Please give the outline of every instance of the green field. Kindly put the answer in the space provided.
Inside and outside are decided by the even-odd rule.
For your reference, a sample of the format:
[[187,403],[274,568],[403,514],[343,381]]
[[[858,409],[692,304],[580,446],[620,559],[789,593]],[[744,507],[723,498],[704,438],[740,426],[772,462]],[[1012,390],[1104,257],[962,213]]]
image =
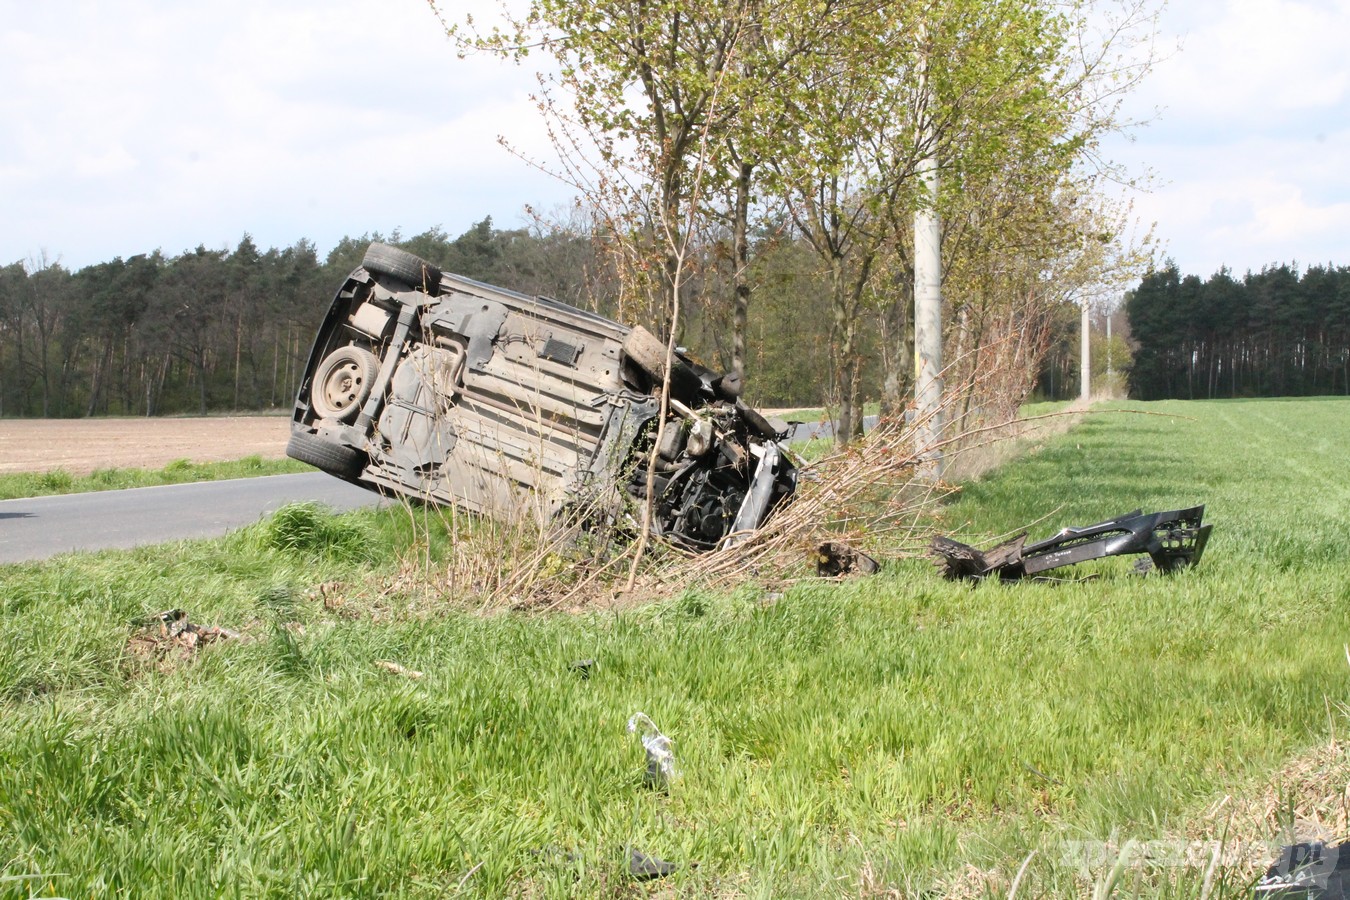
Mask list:
[[[1206,866],[1117,866],[1114,849],[1132,838],[1156,849],[1211,838],[1247,852],[1325,782],[1344,793],[1348,772],[1329,742],[1345,730],[1350,630],[1350,400],[1131,404],[1095,414],[1042,449],[967,487],[941,514],[941,526],[978,543],[1037,520],[1032,537],[1126,512],[1205,504],[1216,529],[1201,567],[1176,576],[1134,576],[1128,559],[1086,565],[1098,580],[1069,584],[945,584],[925,560],[898,561],[869,581],[800,584],[779,594],[748,584],[728,596],[696,591],[645,606],[575,614],[481,614],[456,595],[428,600],[402,577],[422,554],[410,517],[399,509],[329,518],[299,510],[220,540],[0,568],[0,896],[254,897],[633,896],[878,897],[1003,896],[1033,849],[1016,896],[1202,896]],[[136,620],[172,607],[245,636],[156,661],[127,651]],[[643,786],[643,750],[624,722],[641,709],[673,740],[680,773],[665,793]],[[683,865],[672,878],[639,885],[622,871],[627,846]],[[1251,867],[1218,867],[1208,897],[1250,896]],[[383,660],[426,673],[416,680],[385,670]],[[1303,761],[1316,758],[1327,772],[1310,779]],[[594,659],[588,680],[569,664]],[[1082,848],[1108,851],[1082,866]]]

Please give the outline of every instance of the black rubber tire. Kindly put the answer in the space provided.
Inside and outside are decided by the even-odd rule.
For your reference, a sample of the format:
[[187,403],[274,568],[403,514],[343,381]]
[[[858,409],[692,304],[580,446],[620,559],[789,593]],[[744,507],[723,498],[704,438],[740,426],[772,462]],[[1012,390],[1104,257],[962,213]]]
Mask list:
[[368,397],[380,367],[379,360],[373,353],[359,346],[347,345],[336,349],[327,355],[317,368],[311,386],[310,405],[319,418],[350,422]]
[[362,265],[368,272],[390,276],[423,291],[433,297],[439,295],[442,273],[440,269],[415,255],[392,246],[377,242],[372,242],[367,249]]
[[737,400],[735,405],[749,426],[765,440],[778,440],[778,433],[764,416],[756,410]]
[[307,431],[295,430],[291,435],[286,450],[287,456],[313,466],[325,472],[348,481],[355,481],[360,475],[368,461],[365,453]]
[[[627,362],[653,383],[637,388],[641,390],[649,389],[658,393],[666,371],[666,345],[643,327],[636,325],[625,339],[622,346],[623,354]],[[672,397],[691,404],[696,403],[702,387],[701,376],[680,357],[675,356],[670,375]]]
[[663,380],[666,369],[667,346],[642,326],[636,326],[625,339],[622,346],[623,353],[640,369],[658,383]]
[[719,378],[713,383],[713,387],[718,396],[724,399],[733,401],[739,398],[743,392],[743,382],[741,376],[734,372],[728,372]]

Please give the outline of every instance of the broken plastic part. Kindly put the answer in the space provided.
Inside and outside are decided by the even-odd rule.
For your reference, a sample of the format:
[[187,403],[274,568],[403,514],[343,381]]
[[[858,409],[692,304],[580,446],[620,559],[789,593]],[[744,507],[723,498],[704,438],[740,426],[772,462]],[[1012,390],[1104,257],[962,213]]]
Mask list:
[[671,742],[645,713],[637,712],[628,720],[627,729],[629,733],[636,733],[641,726],[640,739],[646,753],[646,765],[645,780],[649,786],[659,789],[665,789],[671,780],[678,775]]
[[1329,845],[1319,841],[1296,843],[1282,847],[1278,857],[1251,890],[1255,898],[1286,898],[1292,900],[1344,900],[1346,887],[1350,886],[1350,853],[1342,853],[1346,845]]
[[944,536],[934,537],[931,547],[938,567],[949,580],[963,578],[977,580],[992,576],[1005,580],[1015,580],[1086,561],[1112,556],[1147,554],[1155,568],[1163,572],[1171,572],[1199,564],[1213,526],[1202,524],[1204,509],[1203,505],[1194,508],[1147,514],[1138,509],[1112,520],[1080,528],[1066,528],[1050,538],[1027,545],[1025,532],[984,552]]
[[713,437],[713,431],[711,423],[701,418],[695,418],[692,424],[686,446],[686,452],[692,457],[702,457],[712,445]]

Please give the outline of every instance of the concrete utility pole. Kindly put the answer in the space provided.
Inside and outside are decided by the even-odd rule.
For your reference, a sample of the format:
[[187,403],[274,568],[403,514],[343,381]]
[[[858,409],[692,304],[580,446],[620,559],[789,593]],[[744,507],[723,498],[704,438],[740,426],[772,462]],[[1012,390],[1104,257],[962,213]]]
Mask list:
[[[941,477],[942,455],[938,446],[942,439],[942,423],[939,411],[943,398],[942,367],[942,341],[940,227],[937,211],[939,180],[932,127],[925,111],[919,133],[920,147],[925,148],[917,166],[921,197],[920,207],[915,216],[915,253],[914,257],[916,413],[921,425],[917,436],[925,475],[934,480]],[[920,94],[926,98],[928,88],[926,54],[920,74]]]
[[1111,384],[1113,376],[1112,353],[1112,319],[1114,312],[1110,311],[1106,317],[1106,372],[1108,384]]
[[1080,399],[1088,403],[1091,399],[1090,328],[1090,305],[1086,296],[1082,302],[1081,352],[1080,369],[1081,390]]

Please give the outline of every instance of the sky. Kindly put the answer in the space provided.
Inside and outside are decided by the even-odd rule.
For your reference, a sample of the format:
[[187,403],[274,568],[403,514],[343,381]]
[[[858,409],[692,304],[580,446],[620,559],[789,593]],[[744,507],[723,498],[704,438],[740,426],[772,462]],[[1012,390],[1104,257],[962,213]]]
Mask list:
[[[532,209],[547,214],[563,209],[573,192],[520,157],[546,160],[552,151],[530,95],[535,85],[529,70],[486,58],[459,59],[426,0],[237,0],[225,5],[162,0],[0,2],[0,264],[45,259],[73,268],[159,249],[171,256],[199,246],[233,249],[247,231],[259,247],[284,247],[308,238],[323,255],[343,236],[415,234],[437,226],[454,236],[488,215],[502,229],[528,225]],[[1156,235],[1183,272],[1205,276],[1225,265],[1238,274],[1281,262],[1350,264],[1350,63],[1342,46],[1350,28],[1350,0],[1176,0],[1162,12],[1159,48],[1168,54],[1127,102],[1126,115],[1152,121],[1105,145],[1106,155],[1154,181],[1151,190],[1127,194],[1142,228],[1156,223]],[[489,12],[491,0],[446,0],[447,13]]]

